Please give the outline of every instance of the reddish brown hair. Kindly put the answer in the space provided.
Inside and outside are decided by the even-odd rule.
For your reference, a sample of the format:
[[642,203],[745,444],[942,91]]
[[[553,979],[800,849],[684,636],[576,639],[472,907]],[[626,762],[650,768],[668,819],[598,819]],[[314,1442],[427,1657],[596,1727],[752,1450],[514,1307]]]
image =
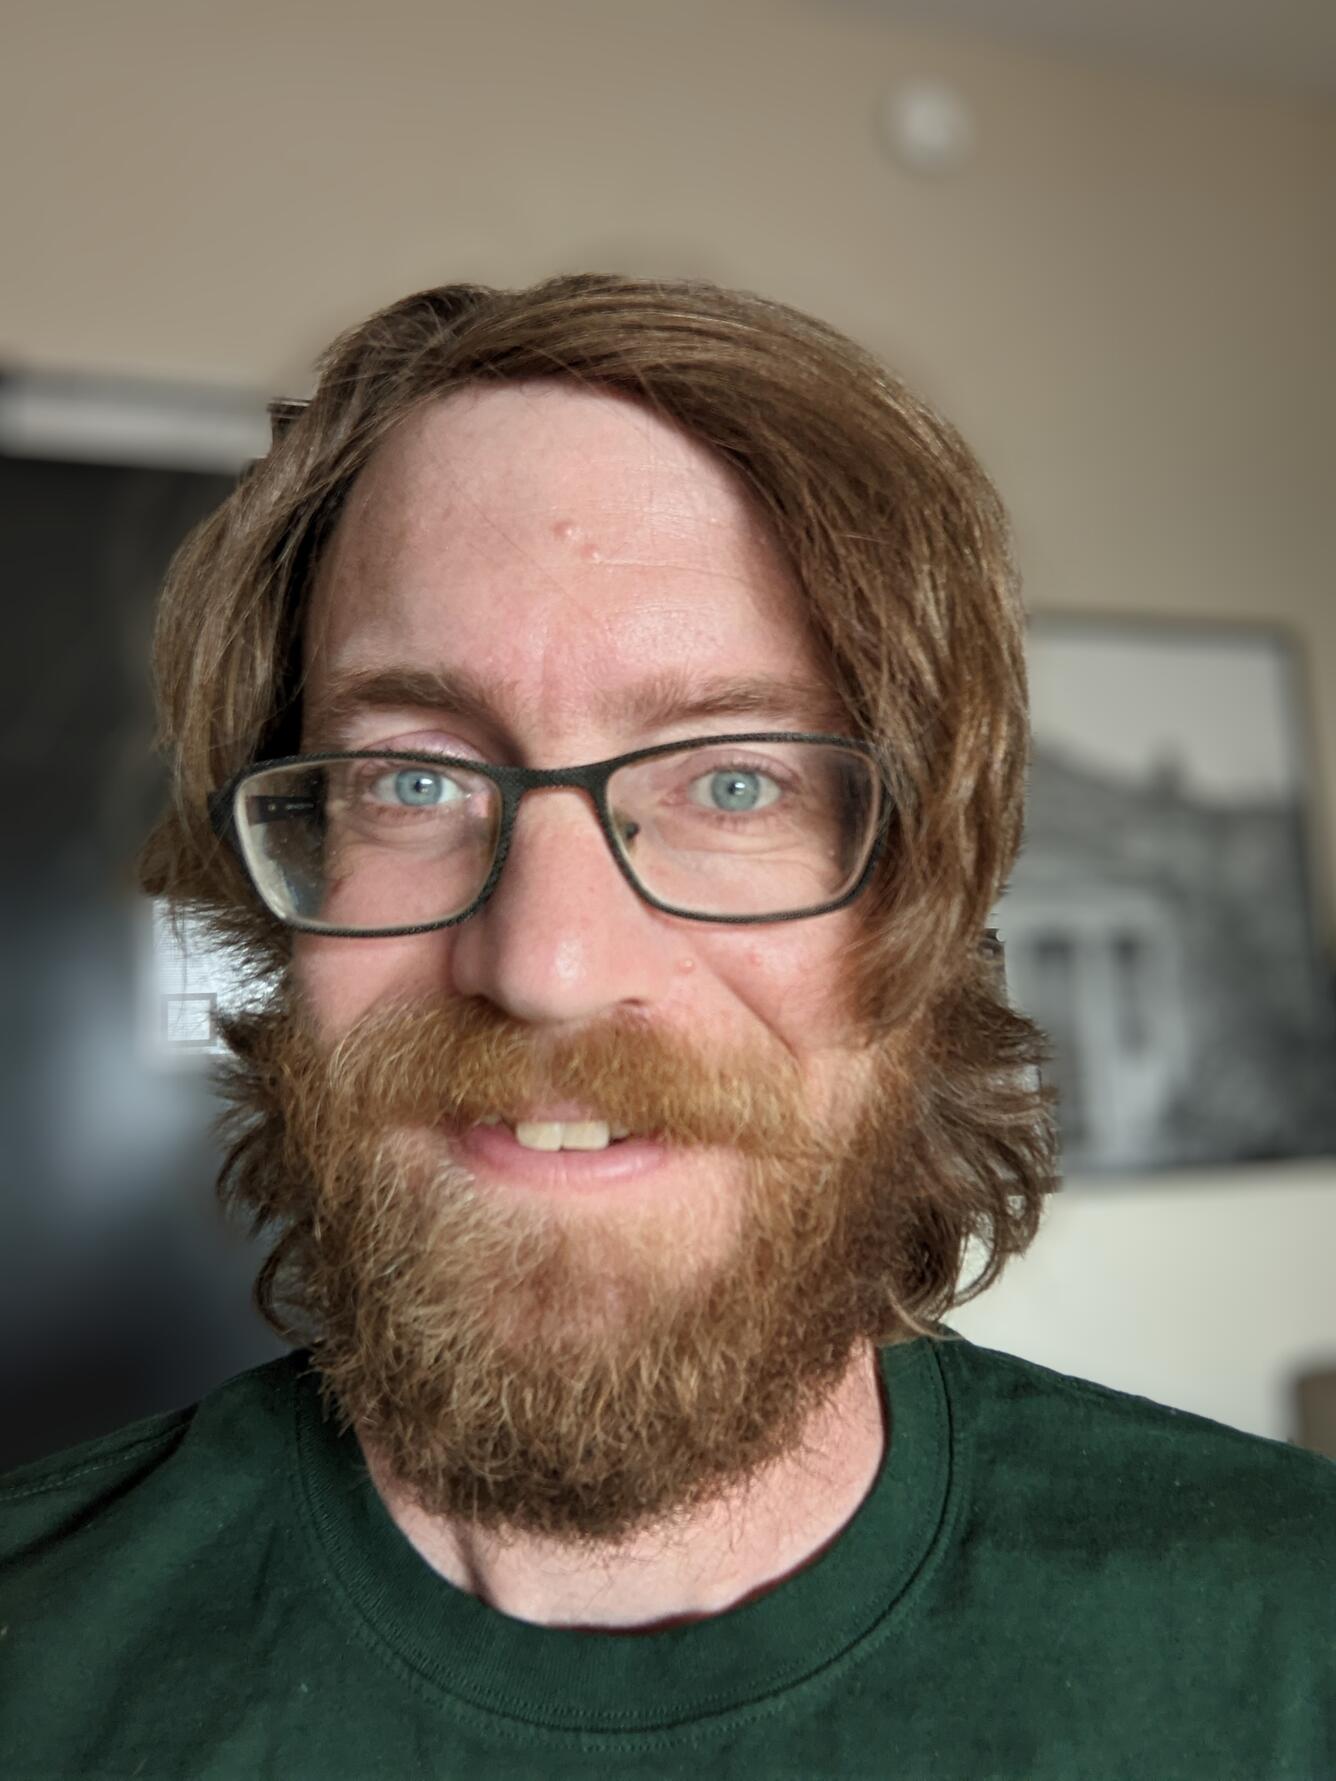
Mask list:
[[[289,936],[263,909],[238,864],[211,832],[206,796],[251,760],[294,749],[300,729],[300,631],[313,576],[349,488],[379,442],[418,407],[476,381],[561,376],[628,394],[712,449],[741,475],[792,568],[812,636],[847,715],[848,733],[876,744],[896,811],[888,849],[857,909],[860,929],[846,960],[856,1011],[870,1039],[913,1023],[928,1085],[912,1169],[921,1215],[905,1258],[905,1300],[926,1320],[983,1290],[1034,1238],[1055,1173],[1052,1114],[1038,1078],[1043,1036],[1008,1005],[985,925],[1020,846],[1028,736],[1023,617],[1006,518],[994,487],[956,432],[864,351],[828,326],[779,304],[695,281],[668,283],[589,275],[561,277],[516,293],[459,284],[420,292],[388,307],[338,338],[321,358],[316,395],[278,432],[273,449],[177,553],[163,594],[154,653],[162,733],[172,764],[171,802],[141,856],[143,887],[205,921],[217,941],[241,948],[258,974],[282,975]],[[969,1240],[983,1242],[986,1266],[970,1292],[955,1294]]]

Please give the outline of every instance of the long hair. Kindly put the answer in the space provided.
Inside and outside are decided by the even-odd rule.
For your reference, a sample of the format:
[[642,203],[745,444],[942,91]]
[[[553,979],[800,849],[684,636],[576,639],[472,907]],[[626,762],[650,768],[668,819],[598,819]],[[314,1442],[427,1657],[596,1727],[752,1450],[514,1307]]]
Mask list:
[[[983,1291],[1033,1239],[1056,1178],[1051,1096],[1038,1079],[1046,1048],[1038,1028],[1010,1007],[986,923],[1020,847],[1028,744],[1024,619],[1006,515],[994,487],[960,436],[872,357],[829,326],[774,302],[697,281],[649,282],[614,276],[573,274],[513,293],[467,284],[425,290],[387,307],[336,339],[320,359],[316,393],[277,431],[273,448],[177,552],[163,592],[154,647],[162,742],[172,763],[169,805],[141,853],[141,885],[242,953],[259,979],[283,979],[290,934],[264,910],[237,861],[211,832],[206,796],[247,763],[296,748],[301,726],[300,633],[313,578],[350,487],[381,439],[423,405],[477,382],[559,377],[629,395],[709,448],[740,476],[794,575],[807,625],[854,736],[874,743],[894,808],[890,835],[845,960],[855,1013],[870,1040],[912,1026],[924,1074],[924,1116],[911,1139],[904,1190],[915,1208],[897,1296],[923,1324]],[[969,1241],[982,1243],[986,1264],[970,1289],[958,1289]]]

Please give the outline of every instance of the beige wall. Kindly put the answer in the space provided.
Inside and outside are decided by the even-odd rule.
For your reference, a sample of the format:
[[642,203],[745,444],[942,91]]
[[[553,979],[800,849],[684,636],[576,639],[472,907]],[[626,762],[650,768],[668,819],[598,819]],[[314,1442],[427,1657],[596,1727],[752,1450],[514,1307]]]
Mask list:
[[[1336,633],[1331,526],[1333,468],[1336,117],[1312,103],[1067,62],[881,24],[868,9],[779,0],[529,0],[191,4],[141,0],[100,8],[25,0],[9,8],[0,85],[0,219],[6,244],[0,358],[36,365],[185,375],[291,391],[306,384],[309,357],[333,330],[414,286],[464,277],[505,284],[576,267],[711,275],[799,303],[844,326],[896,362],[958,421],[993,469],[1014,512],[1033,606],[1284,619],[1307,641],[1322,782],[1322,855],[1336,881]],[[1335,1348],[1336,1169],[1324,1165],[1226,1183],[1135,1188],[1062,1204],[1034,1256],[958,1323],[973,1335],[1274,1433],[1287,1432],[1275,1382],[1301,1349]],[[970,166],[936,179],[900,172],[879,149],[874,110],[888,85],[917,74],[949,79],[975,110],[979,151]],[[1187,1278],[1176,1296],[1142,1275],[1170,1227]],[[1114,1266],[1110,1292],[1085,1299],[1071,1283]]]

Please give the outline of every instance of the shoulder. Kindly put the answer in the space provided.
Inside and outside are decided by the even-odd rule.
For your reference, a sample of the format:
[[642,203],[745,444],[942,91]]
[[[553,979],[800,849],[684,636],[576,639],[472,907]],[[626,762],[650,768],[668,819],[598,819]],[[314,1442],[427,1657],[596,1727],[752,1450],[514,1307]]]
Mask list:
[[1288,1552],[1298,1565],[1336,1585],[1336,1463],[1310,1450],[1250,1433],[1197,1414],[957,1338],[934,1346],[961,1437],[974,1461],[975,1488],[987,1499],[989,1475],[1007,1480],[1013,1500],[1043,1506],[1059,1527],[1101,1523],[1125,1542],[1213,1549],[1214,1553],[1254,1552],[1262,1542],[1275,1563]]
[[0,1571],[76,1538],[93,1539],[98,1526],[113,1519],[122,1537],[136,1524],[161,1513],[173,1503],[190,1504],[193,1513],[247,1496],[249,1480],[269,1471],[284,1441],[286,1414],[305,1356],[290,1355],[232,1378],[190,1407],[156,1415],[20,1467],[0,1477]]

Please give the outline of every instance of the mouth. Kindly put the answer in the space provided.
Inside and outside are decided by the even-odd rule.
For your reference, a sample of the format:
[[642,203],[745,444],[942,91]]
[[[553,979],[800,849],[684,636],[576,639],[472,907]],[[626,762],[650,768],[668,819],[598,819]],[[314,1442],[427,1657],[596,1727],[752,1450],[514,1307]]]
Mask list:
[[582,1114],[567,1113],[518,1117],[495,1115],[478,1122],[487,1128],[507,1130],[523,1148],[541,1152],[571,1151],[590,1152],[600,1151],[612,1144],[627,1142],[633,1135],[628,1126],[616,1124]]
[[[636,1180],[662,1169],[674,1153],[666,1143],[652,1136],[628,1133],[613,1139],[605,1122],[520,1122],[515,1130],[501,1117],[448,1132],[451,1144],[466,1165],[482,1174],[541,1189],[572,1190],[595,1188]],[[592,1141],[579,1142],[583,1129],[590,1127]],[[569,1145],[565,1140],[573,1133],[577,1141]]]

